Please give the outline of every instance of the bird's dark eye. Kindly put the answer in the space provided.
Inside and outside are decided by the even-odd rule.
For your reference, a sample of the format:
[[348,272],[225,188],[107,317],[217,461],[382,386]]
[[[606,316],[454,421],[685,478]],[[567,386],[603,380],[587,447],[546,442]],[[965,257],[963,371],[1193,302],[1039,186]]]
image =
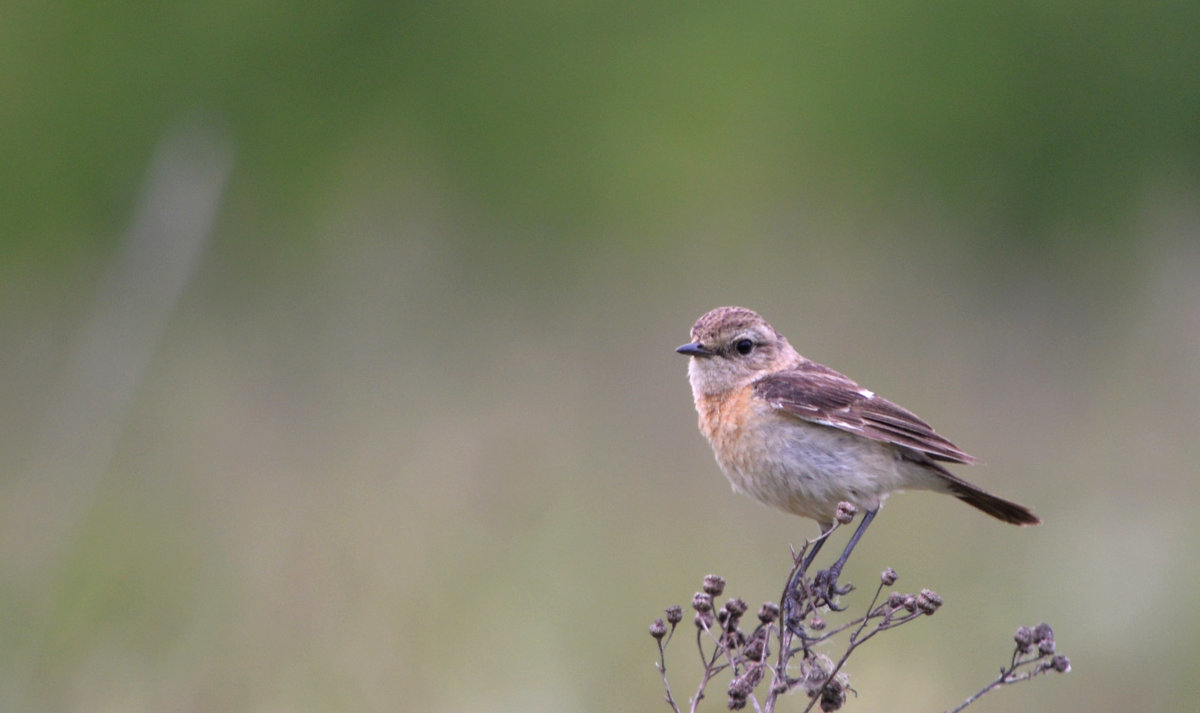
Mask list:
[[754,343],[749,339],[741,339],[734,344],[735,348],[738,353],[742,355],[747,355],[754,349]]

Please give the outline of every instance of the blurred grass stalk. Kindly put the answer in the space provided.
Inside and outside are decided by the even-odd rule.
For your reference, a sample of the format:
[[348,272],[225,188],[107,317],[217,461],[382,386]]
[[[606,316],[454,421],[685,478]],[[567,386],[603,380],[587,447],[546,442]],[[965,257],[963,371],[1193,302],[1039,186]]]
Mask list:
[[7,565],[18,564],[20,587],[38,603],[32,636],[34,644],[26,661],[27,674],[35,670],[42,651],[63,563],[94,505],[97,489],[109,470],[131,406],[179,300],[210,243],[224,188],[233,166],[233,149],[223,135],[202,119],[177,124],[164,135],[150,163],[131,224],[100,281],[91,309],[72,341],[63,372],[47,399],[47,407],[29,452],[26,472],[7,507],[0,530]]

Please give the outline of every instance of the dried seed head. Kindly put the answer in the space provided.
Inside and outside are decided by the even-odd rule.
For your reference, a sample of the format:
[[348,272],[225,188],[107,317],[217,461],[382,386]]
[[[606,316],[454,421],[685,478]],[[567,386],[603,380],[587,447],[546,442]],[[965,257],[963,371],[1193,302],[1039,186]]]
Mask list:
[[819,631],[823,630],[826,626],[826,621],[818,616],[814,616],[809,623],[809,627],[815,631]]
[[827,676],[826,672],[817,666],[813,666],[804,673],[803,684],[809,696],[814,697],[820,695],[825,683]]
[[850,523],[857,513],[857,508],[854,504],[844,501],[838,503],[835,518],[837,522],[843,525]]
[[728,688],[728,692],[731,697],[746,698],[752,690],[752,688],[744,676],[740,676],[733,679],[730,683]]
[[667,621],[673,626],[679,623],[682,619],[682,608],[678,605],[674,605],[667,608],[665,612],[667,617]]
[[822,691],[820,707],[824,713],[831,713],[840,709],[844,704],[846,700],[846,692],[844,687],[840,681],[835,678],[829,681]]
[[1054,653],[1056,648],[1055,641],[1052,639],[1044,639],[1038,642],[1038,650],[1040,655],[1049,655]]
[[894,591],[889,594],[887,602],[889,607],[893,609],[898,609],[902,607],[904,602],[904,595]]
[[742,677],[751,690],[759,684],[763,678],[764,674],[764,667],[752,667],[744,673]]
[[756,638],[747,643],[743,651],[743,655],[747,660],[755,662],[761,661],[766,653],[765,642],[762,638]]
[[697,628],[706,629],[711,629],[713,622],[713,616],[710,610],[696,613],[694,618],[694,622]]
[[891,586],[897,581],[898,577],[896,572],[893,568],[889,567],[881,573],[881,581],[884,586]]
[[779,606],[772,602],[767,602],[763,604],[758,613],[759,621],[765,624],[768,624],[776,620],[779,614]]
[[1016,631],[1013,638],[1019,650],[1023,653],[1027,653],[1032,650],[1032,646],[1034,642],[1034,633],[1032,629],[1026,626],[1021,626]]
[[745,677],[736,677],[730,683],[728,689],[728,707],[732,710],[738,710],[744,707],[753,687]]
[[649,630],[651,635],[656,639],[662,639],[667,632],[667,626],[663,619],[657,618],[650,626]]
[[1066,656],[1059,655],[1052,658],[1051,666],[1056,672],[1061,673],[1069,672],[1071,668],[1069,660]]
[[1038,643],[1048,640],[1054,641],[1054,634],[1052,629],[1046,622],[1038,624],[1033,633],[1034,635],[1033,640]]
[[922,589],[917,598],[917,606],[925,615],[931,615],[943,604],[943,600],[937,593],[927,589]]
[[692,602],[692,608],[698,612],[708,612],[712,610],[712,606],[713,600],[711,595],[704,592],[697,592],[694,596]]
[[708,594],[714,597],[719,596],[723,593],[725,586],[725,581],[723,577],[715,574],[709,574],[704,578],[703,585],[703,591]]
[[740,598],[734,598],[727,601],[724,608],[728,609],[733,616],[739,617],[745,613],[748,608],[744,600]]
[[917,598],[910,594],[904,594],[903,607],[911,613],[916,611],[917,607]]
[[801,667],[803,685],[810,698],[815,698],[821,694],[829,678],[829,673],[834,667],[832,660],[822,654],[817,654],[810,657],[806,657]]

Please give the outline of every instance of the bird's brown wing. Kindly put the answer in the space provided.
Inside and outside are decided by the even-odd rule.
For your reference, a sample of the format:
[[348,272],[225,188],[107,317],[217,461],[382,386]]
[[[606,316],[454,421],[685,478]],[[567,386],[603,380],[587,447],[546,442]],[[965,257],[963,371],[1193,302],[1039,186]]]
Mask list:
[[754,384],[755,394],[777,408],[805,420],[839,429],[875,440],[897,445],[923,453],[936,460],[960,463],[973,463],[976,459],[958,448],[950,441],[934,432],[931,426],[909,411],[862,388],[851,379],[816,362],[807,361],[798,367],[765,376]]

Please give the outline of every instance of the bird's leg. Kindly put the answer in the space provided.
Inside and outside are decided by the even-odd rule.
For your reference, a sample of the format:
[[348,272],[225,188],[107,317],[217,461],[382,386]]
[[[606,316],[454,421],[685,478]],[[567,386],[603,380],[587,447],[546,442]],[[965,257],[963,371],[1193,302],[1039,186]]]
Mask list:
[[835,611],[841,611],[839,607],[835,606],[831,600],[835,596],[844,595],[853,589],[852,585],[848,585],[842,588],[837,587],[837,580],[851,552],[877,513],[877,508],[865,512],[858,527],[848,542],[842,554],[829,569],[818,572],[814,580],[814,588],[819,598],[823,598],[825,604]]
[[821,534],[812,542],[803,562],[800,573],[806,572],[812,563],[833,528],[833,523],[821,525]]
[[796,585],[800,574],[806,573],[812,563],[817,557],[817,552],[821,552],[821,546],[829,537],[829,532],[833,530],[833,525],[821,525],[821,532],[809,547],[809,551],[804,556],[804,563],[797,572],[796,580],[792,580],[792,585]]
[[787,592],[794,592],[799,585],[801,580],[808,570],[819,551],[833,528],[833,523],[821,524],[821,534],[810,543],[806,554],[800,567],[796,569],[787,586]]
[[803,592],[799,590],[808,570],[819,551],[834,527],[833,522],[826,524],[822,522],[820,535],[808,544],[808,549],[800,566],[796,568],[788,582],[784,594],[783,602],[784,606],[784,620],[793,634],[806,641],[808,637],[799,625],[799,621],[805,614],[804,610],[797,611],[796,607],[807,599],[810,593],[807,589]]

